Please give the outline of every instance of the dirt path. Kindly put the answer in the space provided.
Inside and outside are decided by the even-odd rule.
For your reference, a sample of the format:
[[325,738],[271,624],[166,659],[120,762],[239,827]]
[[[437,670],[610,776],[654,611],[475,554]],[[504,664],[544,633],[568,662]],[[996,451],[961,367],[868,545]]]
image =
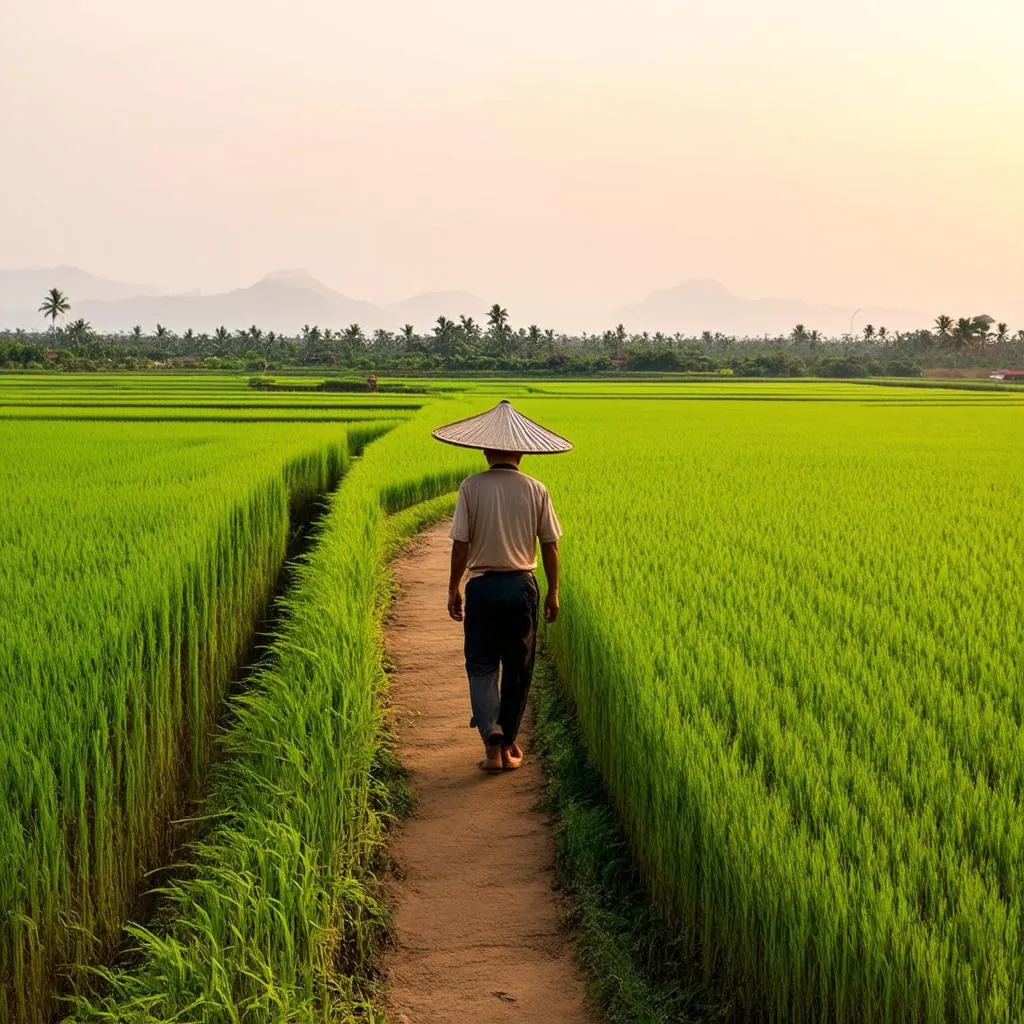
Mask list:
[[[418,814],[401,828],[391,846],[399,877],[391,890],[397,904],[397,946],[388,959],[392,1019],[401,1024],[479,1024],[486,1021],[532,1024],[587,1024],[592,1018],[584,1009],[583,986],[552,893],[553,842],[542,813],[535,809],[541,786],[540,768],[531,756],[518,772],[489,777],[476,768],[483,751],[477,730],[468,728],[470,713],[467,682],[463,670],[461,626],[448,619],[445,607],[450,545],[445,524],[421,536],[395,566],[402,591],[388,623],[388,648],[397,666],[392,681],[403,762],[411,769]],[[528,752],[530,722],[523,727]]]

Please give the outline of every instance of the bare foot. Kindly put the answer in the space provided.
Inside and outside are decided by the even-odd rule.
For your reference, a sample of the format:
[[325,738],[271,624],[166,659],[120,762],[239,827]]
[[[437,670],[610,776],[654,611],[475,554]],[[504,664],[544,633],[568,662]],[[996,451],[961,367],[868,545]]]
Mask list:
[[504,766],[500,742],[485,744],[485,758],[479,762],[479,766],[484,772],[491,773],[497,773],[502,771]]
[[501,747],[501,759],[503,770],[514,770],[519,768],[522,764],[524,755],[522,750],[516,741],[512,745]]

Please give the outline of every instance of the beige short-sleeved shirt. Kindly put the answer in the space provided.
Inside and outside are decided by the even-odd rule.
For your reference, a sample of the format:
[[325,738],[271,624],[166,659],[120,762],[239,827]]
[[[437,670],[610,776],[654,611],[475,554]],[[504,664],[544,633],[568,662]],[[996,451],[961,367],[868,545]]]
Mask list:
[[466,478],[460,487],[456,508],[450,531],[450,539],[469,543],[468,571],[471,577],[487,571],[535,570],[537,564],[537,541],[548,543],[556,541],[563,535],[546,487],[540,482],[510,466],[500,466]]

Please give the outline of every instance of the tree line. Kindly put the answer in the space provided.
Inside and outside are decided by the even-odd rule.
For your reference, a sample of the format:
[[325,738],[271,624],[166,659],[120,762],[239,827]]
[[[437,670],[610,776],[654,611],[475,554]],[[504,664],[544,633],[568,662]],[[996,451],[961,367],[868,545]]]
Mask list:
[[1020,365],[1024,360],[1024,328],[1011,335],[1008,326],[985,316],[955,318],[940,314],[930,329],[900,332],[869,324],[857,335],[831,339],[798,323],[787,335],[751,338],[708,332],[692,335],[627,331],[623,324],[602,332],[571,335],[538,326],[512,327],[507,308],[494,303],[483,323],[463,314],[456,321],[441,315],[430,330],[422,333],[409,323],[396,332],[383,329],[368,332],[355,323],[340,329],[307,324],[293,337],[253,325],[233,330],[223,325],[210,333],[187,330],[179,334],[158,323],[149,331],[138,324],[128,333],[108,334],[96,331],[83,319],[70,320],[71,304],[66,295],[54,287],[38,308],[50,327],[43,332],[0,331],[0,367],[74,369],[214,368],[260,370],[306,367],[358,371],[542,371],[571,374],[620,370],[722,373],[749,376],[915,376],[925,367]]

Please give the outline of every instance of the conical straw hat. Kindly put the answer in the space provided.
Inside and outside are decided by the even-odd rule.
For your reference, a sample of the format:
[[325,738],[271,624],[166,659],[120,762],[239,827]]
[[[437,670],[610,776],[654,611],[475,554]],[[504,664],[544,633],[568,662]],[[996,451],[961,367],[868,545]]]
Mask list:
[[437,428],[432,433],[433,437],[443,442],[461,447],[531,454],[550,454],[566,452],[573,448],[571,442],[548,430],[516,411],[506,399],[487,412]]

